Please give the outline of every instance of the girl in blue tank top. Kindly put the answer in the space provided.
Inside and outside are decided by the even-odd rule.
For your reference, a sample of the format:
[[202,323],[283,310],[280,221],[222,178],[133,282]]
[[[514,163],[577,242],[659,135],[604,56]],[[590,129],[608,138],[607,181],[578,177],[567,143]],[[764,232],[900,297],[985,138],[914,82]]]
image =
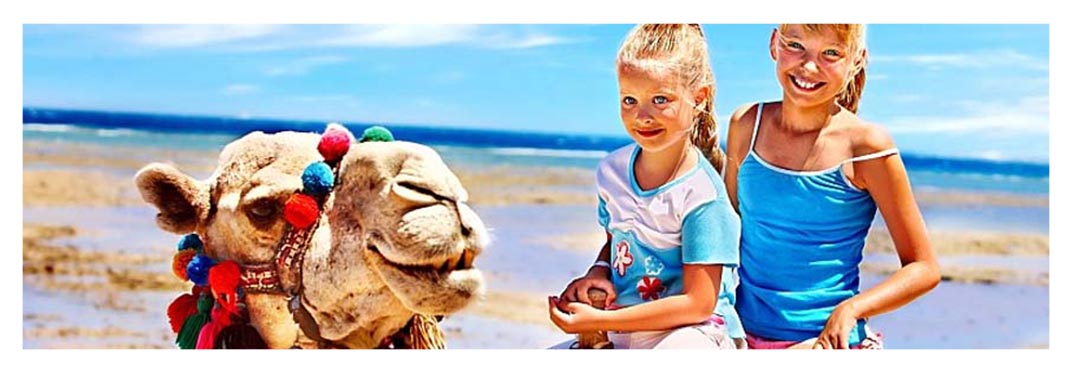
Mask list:
[[[776,64],[776,77],[783,89],[783,101],[742,106],[731,116],[725,177],[728,192],[742,219],[741,258],[736,306],[750,348],[880,348],[883,343],[864,326],[867,318],[899,308],[934,288],[940,280],[939,269],[901,159],[890,136],[879,126],[863,121],[855,115],[865,78],[866,51],[863,25],[781,25],[771,33],[770,53]],[[885,221],[903,267],[871,289],[859,291],[859,267],[866,238],[878,207]]]

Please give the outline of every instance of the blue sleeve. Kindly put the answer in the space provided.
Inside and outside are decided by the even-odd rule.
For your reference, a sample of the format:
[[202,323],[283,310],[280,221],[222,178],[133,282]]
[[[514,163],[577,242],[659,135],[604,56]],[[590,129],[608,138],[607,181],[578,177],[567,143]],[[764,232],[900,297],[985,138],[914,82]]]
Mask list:
[[739,263],[739,246],[741,230],[740,218],[732,209],[726,200],[717,200],[700,205],[685,216],[682,231],[682,254],[683,264],[722,264],[726,266],[737,267]]
[[610,216],[608,211],[606,207],[606,203],[603,198],[598,196],[598,212],[599,222],[602,227],[606,230],[608,230],[608,225],[610,220]]

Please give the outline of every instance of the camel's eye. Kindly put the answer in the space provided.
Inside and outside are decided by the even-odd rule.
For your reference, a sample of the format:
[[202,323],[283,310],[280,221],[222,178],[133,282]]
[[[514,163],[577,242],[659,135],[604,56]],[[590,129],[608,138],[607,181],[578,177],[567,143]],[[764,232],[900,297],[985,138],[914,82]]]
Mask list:
[[261,222],[269,221],[275,219],[279,213],[280,209],[278,201],[268,198],[262,198],[250,203],[246,211],[248,216],[253,220]]

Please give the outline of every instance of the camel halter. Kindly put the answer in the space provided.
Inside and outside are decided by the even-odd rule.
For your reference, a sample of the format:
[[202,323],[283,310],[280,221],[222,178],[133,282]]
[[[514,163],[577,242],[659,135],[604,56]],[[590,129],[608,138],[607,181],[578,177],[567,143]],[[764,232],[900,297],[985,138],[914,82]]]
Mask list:
[[[265,344],[256,330],[249,325],[243,300],[246,293],[270,293],[286,295],[290,298],[289,309],[303,334],[321,347],[338,347],[335,343],[320,337],[319,328],[302,301],[302,265],[312,237],[324,213],[323,208],[325,202],[331,195],[338,173],[339,163],[349,149],[353,137],[347,129],[340,125],[333,123],[328,125],[318,144],[318,150],[324,160],[311,163],[302,174],[303,190],[291,196],[284,205],[283,214],[289,224],[277,248],[274,260],[266,263],[242,264],[229,260],[218,262],[204,254],[204,245],[198,234],[189,234],[180,241],[173,261],[172,272],[181,279],[195,282],[191,293],[181,295],[167,309],[172,328],[178,335],[176,342],[182,349],[243,348],[266,348]],[[398,348],[441,349],[445,347],[443,333],[439,330],[435,317],[416,314],[404,328],[380,343],[380,348]],[[375,141],[394,141],[391,133],[382,127],[372,127],[365,131],[360,142]]]

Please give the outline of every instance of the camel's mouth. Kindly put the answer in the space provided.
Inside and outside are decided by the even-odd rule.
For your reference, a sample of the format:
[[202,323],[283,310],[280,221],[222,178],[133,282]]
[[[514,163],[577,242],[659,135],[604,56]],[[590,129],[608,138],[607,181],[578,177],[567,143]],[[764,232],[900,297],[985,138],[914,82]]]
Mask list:
[[392,291],[406,307],[417,313],[433,315],[442,315],[452,313],[466,306],[483,291],[483,277],[480,271],[472,266],[478,250],[467,248],[460,254],[421,264],[403,264],[391,261],[380,250],[377,246],[370,244],[367,248],[370,255],[366,255],[372,266]]
[[366,249],[378,255],[383,263],[395,267],[399,270],[417,275],[424,273],[433,273],[441,275],[448,275],[452,272],[469,270],[473,269],[473,261],[477,254],[476,250],[472,249],[466,249],[460,254],[449,257],[445,259],[432,261],[420,264],[406,264],[393,261],[384,256],[375,245],[370,244]]

